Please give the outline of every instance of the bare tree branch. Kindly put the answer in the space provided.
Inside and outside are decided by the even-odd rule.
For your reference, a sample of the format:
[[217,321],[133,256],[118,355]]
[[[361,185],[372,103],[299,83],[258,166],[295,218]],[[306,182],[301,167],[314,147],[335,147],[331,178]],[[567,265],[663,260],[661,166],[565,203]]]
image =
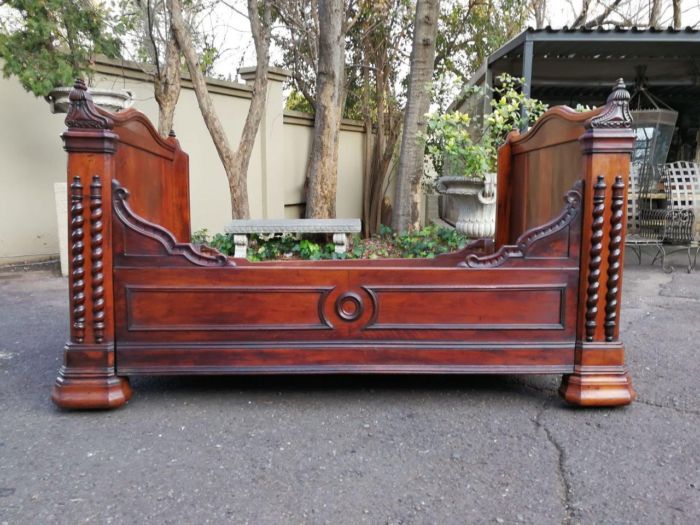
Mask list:
[[619,6],[622,0],[615,0],[607,5],[604,9],[602,13],[593,19],[585,23],[584,26],[588,28],[595,27],[601,25],[606,22],[611,13]]

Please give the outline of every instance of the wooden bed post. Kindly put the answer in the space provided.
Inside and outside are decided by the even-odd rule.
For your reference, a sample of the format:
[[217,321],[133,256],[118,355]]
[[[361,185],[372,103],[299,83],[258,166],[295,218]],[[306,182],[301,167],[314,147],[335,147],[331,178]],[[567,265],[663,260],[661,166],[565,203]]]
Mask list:
[[69,277],[70,311],[70,338],[65,347],[64,360],[52,392],[52,400],[59,406],[65,408],[113,408],[123,405],[132,396],[128,379],[116,376],[115,369],[111,231],[112,225],[112,202],[111,193],[117,135],[112,132],[113,122],[95,107],[83,81],[77,80],[69,96],[70,105],[65,122],[68,129],[62,136],[68,156],[69,214]]
[[567,402],[578,405],[599,406],[627,405],[636,397],[624,365],[624,347],[619,338],[619,325],[624,248],[624,238],[626,231],[626,205],[630,160],[634,142],[629,105],[630,94],[626,90],[623,81],[619,79],[607,101],[606,107],[595,117],[586,122],[586,131],[580,140],[583,154],[584,194],[579,301],[574,373],[563,377],[560,393]]

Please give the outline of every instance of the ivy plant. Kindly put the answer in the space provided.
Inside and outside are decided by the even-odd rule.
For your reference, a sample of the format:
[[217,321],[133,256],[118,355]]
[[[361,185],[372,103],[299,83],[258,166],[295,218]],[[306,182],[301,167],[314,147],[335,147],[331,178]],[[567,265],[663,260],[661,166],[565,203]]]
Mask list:
[[[414,232],[398,234],[386,226],[382,226],[378,235],[368,239],[363,239],[355,235],[351,240],[349,250],[345,253],[336,253],[334,244],[323,240],[323,235],[312,238],[298,238],[293,235],[250,235],[247,258],[252,261],[295,259],[314,260],[343,259],[412,258],[432,258],[440,254],[455,251],[465,246],[468,240],[465,236],[455,230],[441,227],[429,226]],[[207,230],[199,230],[192,235],[192,242],[196,244],[205,244],[227,255],[233,255],[235,249],[231,234],[216,234],[211,236]]]

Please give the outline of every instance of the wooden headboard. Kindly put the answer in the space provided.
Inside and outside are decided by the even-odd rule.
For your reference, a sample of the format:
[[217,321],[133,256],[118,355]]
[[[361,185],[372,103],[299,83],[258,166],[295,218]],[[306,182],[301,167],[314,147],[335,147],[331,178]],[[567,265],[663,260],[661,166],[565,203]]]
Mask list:
[[131,191],[129,202],[135,213],[147,220],[167,228],[181,242],[190,242],[189,156],[181,149],[178,141],[173,133],[166,139],[162,138],[147,118],[139,111],[131,109],[116,114],[97,108],[100,114],[113,122],[112,132],[117,135],[117,145],[114,155],[114,165],[113,178],[118,180],[121,185]]
[[584,133],[586,121],[600,114],[604,107],[587,112],[578,112],[565,106],[558,106],[547,111],[530,130],[522,135],[515,131],[510,134],[499,150],[498,163],[496,232],[496,246],[514,243],[523,232],[549,221],[559,213],[563,205],[563,197],[576,181],[585,178],[582,149],[579,139]]

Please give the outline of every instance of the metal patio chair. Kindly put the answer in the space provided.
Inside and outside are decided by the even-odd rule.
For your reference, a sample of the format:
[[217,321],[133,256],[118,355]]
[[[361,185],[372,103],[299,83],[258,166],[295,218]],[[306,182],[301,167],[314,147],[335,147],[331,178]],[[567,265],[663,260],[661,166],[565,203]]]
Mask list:
[[[663,243],[674,246],[680,246],[683,251],[687,249],[688,261],[688,273],[692,272],[696,265],[698,253],[700,249],[700,235],[698,217],[700,217],[700,166],[696,163],[684,161],[669,163],[662,166],[662,177],[666,198],[666,207],[664,213],[662,239]],[[665,271],[674,269],[666,265],[666,256],[677,251],[667,252],[662,243],[661,247],[662,265]],[[658,251],[654,260],[659,257]]]
[[663,238],[666,210],[658,207],[660,201],[654,197],[661,174],[661,169],[654,169],[648,165],[632,164],[630,172],[627,213],[628,217],[628,227],[626,239],[626,246],[634,252],[640,265],[642,262],[643,247],[651,246],[656,248],[656,253],[653,260],[664,254]]

